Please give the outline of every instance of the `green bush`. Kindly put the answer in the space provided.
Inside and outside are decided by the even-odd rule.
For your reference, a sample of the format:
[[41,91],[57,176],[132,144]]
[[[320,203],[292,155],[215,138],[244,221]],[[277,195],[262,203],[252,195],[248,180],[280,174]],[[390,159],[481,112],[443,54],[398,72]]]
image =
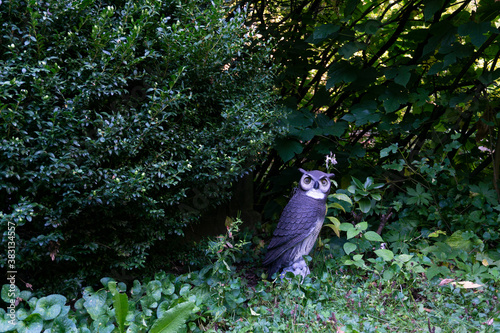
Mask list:
[[[282,116],[273,106],[274,98],[272,91],[273,69],[267,62],[271,46],[258,40],[254,31],[245,25],[246,11],[238,9],[230,12],[221,1],[192,0],[188,1],[44,1],[4,1],[0,7],[2,46],[0,56],[0,223],[3,244],[8,240],[8,226],[15,226],[16,266],[28,283],[49,276],[53,282],[72,277],[101,276],[111,268],[130,269],[144,266],[150,248],[171,234],[182,234],[182,228],[195,219],[203,209],[227,199],[232,183],[250,170],[276,134],[274,123]],[[5,269],[6,252],[2,250],[0,266]]]

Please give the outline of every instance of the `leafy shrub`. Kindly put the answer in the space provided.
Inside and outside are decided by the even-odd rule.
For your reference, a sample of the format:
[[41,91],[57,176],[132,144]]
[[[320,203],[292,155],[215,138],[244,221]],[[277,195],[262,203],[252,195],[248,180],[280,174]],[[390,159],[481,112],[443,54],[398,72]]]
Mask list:
[[[399,192],[393,198],[393,204],[398,210],[398,221],[396,225],[389,226],[390,236],[393,241],[410,236],[406,232],[413,233],[416,229],[426,238],[432,234],[437,238],[442,238],[448,235],[448,243],[457,249],[461,249],[469,253],[483,253],[494,261],[500,260],[500,254],[498,250],[500,243],[498,226],[500,219],[500,208],[495,190],[492,185],[481,182],[470,184],[459,174],[463,171],[452,165],[446,154],[461,147],[457,136],[451,143],[443,146],[444,154],[440,155],[434,155],[431,159],[427,154],[427,150],[423,150],[421,159],[412,162],[408,162],[406,153],[398,149],[397,145],[393,145],[381,151],[383,157],[388,156],[392,158],[382,167],[388,170],[395,170],[404,173],[408,180],[401,183]],[[397,245],[403,248],[404,244]]]
[[[89,275],[102,276],[112,268],[129,269],[143,267],[153,245],[163,241],[171,234],[182,234],[182,229],[205,208],[228,198],[231,184],[250,169],[276,134],[274,123],[281,115],[273,106],[272,82],[273,70],[267,63],[270,46],[255,38],[255,32],[244,24],[247,12],[237,9],[230,13],[221,1],[194,0],[190,1],[44,1],[22,1],[4,1],[0,7],[2,46],[0,57],[0,98],[2,102],[0,117],[0,220],[3,244],[7,239],[7,225],[12,222],[16,227],[16,267],[32,283],[44,275],[59,284],[63,278],[73,277],[75,283]],[[5,268],[5,252],[1,253],[0,267]]]
[[[447,278],[452,275],[464,279],[471,279],[479,282],[498,281],[500,277],[500,259],[496,248],[490,248],[472,231],[457,230],[448,236],[446,231],[438,229],[430,233],[421,223],[406,224],[404,211],[413,209],[424,212],[431,209],[422,209],[420,200],[429,205],[427,197],[418,193],[424,190],[409,191],[406,197],[398,195],[402,202],[393,202],[389,208],[376,203],[384,201],[383,184],[376,184],[370,176],[364,183],[354,178],[347,191],[339,190],[329,196],[329,214],[326,218],[333,223],[324,225],[334,231],[337,237],[342,237],[343,265],[352,266],[370,273],[386,281],[390,281],[399,275],[404,281],[420,281],[424,278],[431,280],[435,277]],[[387,222],[393,213],[384,213],[384,207],[386,212],[395,209],[400,210],[396,221]],[[330,249],[331,239],[322,239],[322,245],[326,250]],[[348,210],[353,214],[351,219],[340,216]],[[341,235],[341,231],[345,232],[345,236]]]

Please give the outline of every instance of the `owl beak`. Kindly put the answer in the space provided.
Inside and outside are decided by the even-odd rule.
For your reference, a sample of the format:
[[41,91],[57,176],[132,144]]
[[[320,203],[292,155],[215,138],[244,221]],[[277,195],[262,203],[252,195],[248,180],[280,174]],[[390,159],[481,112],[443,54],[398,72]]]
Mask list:
[[315,189],[319,189],[319,182],[315,181],[313,188]]

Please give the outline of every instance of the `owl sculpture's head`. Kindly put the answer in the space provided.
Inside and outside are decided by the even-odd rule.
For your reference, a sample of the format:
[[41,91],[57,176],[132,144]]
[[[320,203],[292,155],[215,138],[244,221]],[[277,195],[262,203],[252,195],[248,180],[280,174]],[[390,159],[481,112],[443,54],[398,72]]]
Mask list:
[[332,173],[325,173],[319,170],[307,171],[299,168],[303,175],[300,181],[300,186],[301,190],[305,191],[307,196],[315,199],[324,200],[329,193],[331,185],[331,182],[329,178],[335,175]]

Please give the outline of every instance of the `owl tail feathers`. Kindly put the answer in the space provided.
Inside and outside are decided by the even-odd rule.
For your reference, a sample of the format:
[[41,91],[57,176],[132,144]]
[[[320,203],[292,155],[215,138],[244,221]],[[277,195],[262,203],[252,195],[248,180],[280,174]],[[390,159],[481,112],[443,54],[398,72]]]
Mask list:
[[276,262],[272,262],[269,266],[268,264],[268,270],[267,268],[268,274],[268,278],[271,279],[272,279],[273,275],[280,270],[281,266],[279,262],[275,261]]
[[281,265],[279,261],[271,255],[269,254],[272,254],[268,252],[265,257],[265,258],[263,262],[263,266],[266,266],[267,268],[268,274],[268,278],[271,278],[273,274],[277,272],[281,267],[280,268]]

